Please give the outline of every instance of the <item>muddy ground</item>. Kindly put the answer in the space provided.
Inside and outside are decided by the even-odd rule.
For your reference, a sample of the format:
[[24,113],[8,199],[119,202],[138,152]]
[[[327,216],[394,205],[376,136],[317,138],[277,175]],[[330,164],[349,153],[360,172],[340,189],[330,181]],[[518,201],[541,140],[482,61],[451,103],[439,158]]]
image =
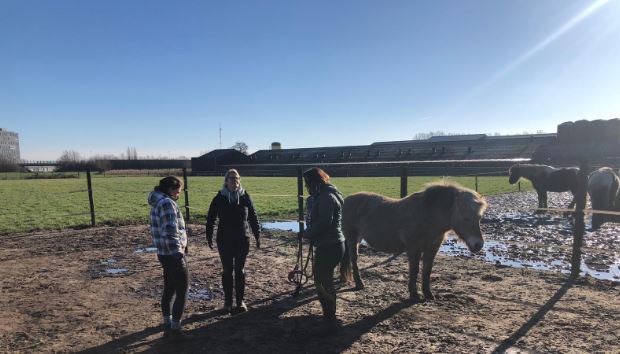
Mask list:
[[[322,352],[514,352],[573,353],[620,352],[620,283],[586,276],[572,282],[561,272],[507,267],[500,262],[488,263],[464,253],[454,256],[438,255],[431,280],[436,300],[417,304],[408,303],[406,259],[363,249],[360,260],[367,289],[353,292],[348,285],[339,285],[338,316],[342,321],[341,327],[328,328],[322,323],[320,307],[309,282],[297,298],[291,297],[293,286],[285,280],[295,261],[293,233],[266,229],[262,250],[252,248],[247,267],[249,312],[234,316],[217,311],[223,303],[219,277],[220,266],[216,251],[209,250],[203,241],[204,226],[193,225],[197,237],[192,240],[188,260],[192,276],[192,287],[183,327],[196,338],[186,343],[171,343],[161,338],[159,303],[163,275],[154,253],[149,251],[150,236],[147,226],[105,227],[81,230],[4,235],[0,255],[0,352],[253,352],[257,353]],[[528,250],[521,247],[508,248],[506,257],[549,257],[543,250],[564,254],[570,246],[569,222],[559,216],[531,216],[525,212],[515,212],[514,205],[530,206],[531,193],[520,193],[493,198],[483,226],[488,239],[528,244]],[[618,250],[618,227],[609,224],[599,233],[588,233],[586,244],[596,262],[609,265]],[[602,257],[595,251],[603,248]]]

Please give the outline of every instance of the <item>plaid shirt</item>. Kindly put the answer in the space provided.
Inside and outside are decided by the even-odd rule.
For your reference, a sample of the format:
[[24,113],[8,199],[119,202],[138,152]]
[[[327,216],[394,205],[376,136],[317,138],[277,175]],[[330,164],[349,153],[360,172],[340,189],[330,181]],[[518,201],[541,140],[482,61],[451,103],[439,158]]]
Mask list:
[[148,196],[148,201],[151,206],[150,218],[151,222],[151,231],[154,245],[157,249],[158,255],[171,255],[179,253],[184,254],[187,246],[187,235],[184,220],[182,214],[175,201],[164,194],[160,192],[154,191]]

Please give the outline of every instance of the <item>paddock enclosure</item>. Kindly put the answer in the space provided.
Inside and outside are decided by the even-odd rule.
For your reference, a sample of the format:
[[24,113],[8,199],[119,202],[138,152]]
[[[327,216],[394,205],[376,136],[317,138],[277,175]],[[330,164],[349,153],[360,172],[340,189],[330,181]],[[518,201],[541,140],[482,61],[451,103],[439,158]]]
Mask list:
[[[17,217],[35,225],[50,212],[60,210],[44,228],[65,228],[60,231],[4,229],[1,236],[5,244],[0,250],[0,274],[2,281],[0,303],[0,351],[17,352],[242,352],[250,350],[257,352],[503,352],[507,350],[542,352],[617,352],[620,324],[620,226],[608,222],[599,230],[590,232],[588,216],[580,250],[579,277],[572,277],[575,224],[561,213],[533,214],[536,196],[528,184],[509,186],[506,168],[489,175],[412,176],[412,171],[395,168],[391,176],[365,177],[337,177],[332,180],[345,195],[365,189],[394,197],[420,190],[425,183],[444,178],[481,192],[490,204],[481,223],[486,245],[480,255],[473,255],[451,237],[446,240],[434,264],[432,280],[436,300],[413,305],[407,301],[407,258],[403,255],[395,257],[362,246],[359,267],[368,287],[361,291],[351,291],[352,285],[340,285],[338,296],[338,313],[343,325],[335,331],[326,331],[320,320],[321,311],[311,281],[302,288],[298,297],[292,297],[294,286],[285,279],[295,262],[297,230],[264,229],[263,249],[251,249],[247,268],[249,313],[232,317],[216,311],[223,305],[219,257],[205,246],[202,216],[222,181],[221,177],[187,176],[187,193],[178,203],[189,216],[196,237],[190,240],[191,291],[185,326],[197,338],[181,347],[161,340],[159,303],[162,279],[146,222],[146,196],[160,177],[116,177],[92,175],[89,188],[86,176],[56,180],[0,181],[3,197],[16,193],[21,197],[2,209],[3,225],[21,224]],[[242,176],[242,182],[255,200],[262,221],[295,219],[304,194],[295,178],[283,177],[258,178]],[[549,208],[562,208],[570,199],[570,193],[549,193]],[[30,194],[23,188],[44,185],[46,193]],[[128,219],[118,218],[118,207],[129,204]],[[77,224],[65,225],[72,213],[78,214]],[[95,227],[90,226],[94,209]]]
[[[232,317],[216,311],[223,304],[217,252],[207,249],[203,239],[204,225],[192,224],[196,237],[190,240],[189,268],[192,275],[190,297],[185,327],[198,338],[181,346],[161,341],[159,305],[162,272],[150,247],[150,234],[146,225],[112,227],[102,226],[78,230],[44,231],[3,235],[4,246],[0,251],[0,275],[2,280],[0,351],[17,352],[239,352],[251,350],[257,352],[483,352],[514,350],[541,352],[616,352],[620,333],[620,291],[618,279],[600,279],[584,274],[575,280],[569,277],[573,226],[560,215],[532,215],[530,211],[519,211],[520,206],[530,206],[537,196],[531,190],[488,197],[489,207],[481,224],[488,244],[481,255],[473,256],[457,247],[444,250],[436,259],[433,274],[435,301],[412,305],[408,302],[406,257],[379,253],[365,247],[361,248],[360,269],[368,287],[361,291],[349,291],[351,286],[340,285],[338,296],[338,316],[342,318],[342,327],[335,332],[326,331],[320,320],[321,310],[311,283],[306,284],[297,298],[290,297],[294,287],[286,281],[286,275],[294,263],[296,248],[294,232],[267,229],[261,250],[251,249],[247,267],[249,313]],[[591,271],[609,270],[618,256],[620,227],[606,223],[600,230],[584,235],[583,264]],[[569,195],[551,194],[550,206],[564,206]],[[455,244],[450,238],[444,246]]]

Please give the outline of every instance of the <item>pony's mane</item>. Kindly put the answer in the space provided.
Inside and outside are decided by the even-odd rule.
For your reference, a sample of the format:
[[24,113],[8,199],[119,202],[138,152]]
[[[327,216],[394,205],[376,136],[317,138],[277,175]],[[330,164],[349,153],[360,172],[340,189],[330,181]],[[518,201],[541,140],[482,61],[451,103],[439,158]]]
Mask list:
[[520,164],[510,167],[510,172],[511,176],[514,168],[517,168],[519,175],[526,178],[543,172],[549,172],[554,170],[554,168],[550,166],[546,165],[536,164]]
[[426,184],[423,192],[431,191],[435,189],[446,189],[453,190],[457,195],[464,196],[467,202],[467,206],[476,213],[482,214],[487,209],[488,205],[484,197],[483,197],[477,192],[471,189],[464,187],[459,184],[455,182],[447,181],[441,181],[437,182],[433,182]]

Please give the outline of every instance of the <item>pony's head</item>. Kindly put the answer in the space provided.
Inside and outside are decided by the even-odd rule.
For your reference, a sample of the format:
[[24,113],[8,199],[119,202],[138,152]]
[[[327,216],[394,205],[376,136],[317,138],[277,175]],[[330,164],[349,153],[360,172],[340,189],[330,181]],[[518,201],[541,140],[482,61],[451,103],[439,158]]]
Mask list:
[[517,164],[518,165],[513,165],[509,170],[509,182],[510,184],[514,184],[518,181],[520,177],[519,170],[519,165]]
[[449,221],[449,228],[453,230],[459,238],[463,240],[471,252],[477,252],[481,250],[484,245],[484,241],[480,226],[480,221],[484,212],[487,207],[487,203],[481,195],[474,191],[457,185],[449,184],[445,185],[433,185],[427,188],[424,193],[424,197],[427,204],[431,209],[443,214]]

